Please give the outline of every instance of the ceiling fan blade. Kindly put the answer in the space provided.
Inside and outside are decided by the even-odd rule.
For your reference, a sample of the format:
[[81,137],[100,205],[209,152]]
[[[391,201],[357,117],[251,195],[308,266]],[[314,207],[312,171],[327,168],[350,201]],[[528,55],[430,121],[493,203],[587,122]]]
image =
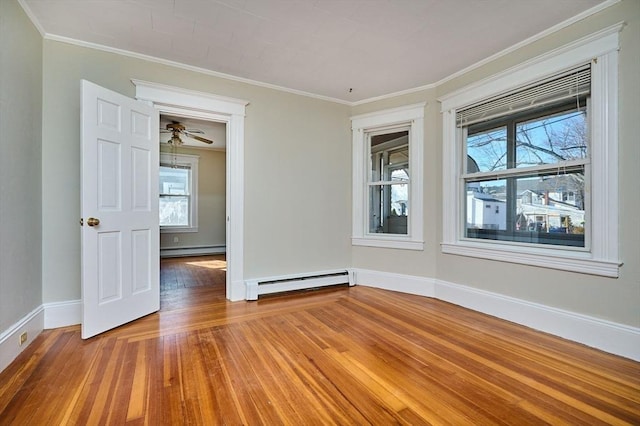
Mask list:
[[183,133],[187,136],[189,137],[208,144],[213,144],[213,141],[199,136],[190,134],[190,132],[184,131]]
[[205,132],[199,129],[185,129],[186,134],[187,133],[191,133],[204,134]]

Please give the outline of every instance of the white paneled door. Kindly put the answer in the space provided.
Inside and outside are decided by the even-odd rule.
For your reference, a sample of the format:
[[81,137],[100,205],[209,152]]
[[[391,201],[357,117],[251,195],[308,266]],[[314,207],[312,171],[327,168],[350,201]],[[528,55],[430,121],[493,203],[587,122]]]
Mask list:
[[158,201],[159,150],[158,146],[159,112],[152,107],[84,80],[82,84],[82,156],[81,204],[82,208],[82,338],[88,338],[158,310],[159,306],[159,224]]

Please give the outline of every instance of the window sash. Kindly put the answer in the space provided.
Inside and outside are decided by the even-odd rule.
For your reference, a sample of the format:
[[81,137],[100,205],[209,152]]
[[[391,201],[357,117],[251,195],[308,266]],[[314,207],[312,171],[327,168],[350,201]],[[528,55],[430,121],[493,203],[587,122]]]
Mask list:
[[[548,233],[536,232],[529,234],[516,229],[516,218],[518,211],[518,202],[517,183],[519,179],[552,176],[567,176],[581,172],[584,176],[583,192],[590,194],[590,150],[587,150],[587,157],[519,168],[515,156],[517,152],[516,130],[519,124],[528,121],[539,120],[573,110],[574,106],[566,103],[552,108],[540,107],[525,114],[515,114],[491,120],[483,124],[473,126],[474,132],[471,136],[488,130],[504,128],[506,136],[504,149],[507,157],[506,167],[495,170],[468,173],[468,157],[467,153],[469,130],[472,126],[465,126],[458,131],[459,142],[462,146],[461,168],[464,172],[460,174],[462,196],[464,201],[459,212],[462,230],[461,239],[475,241],[494,240],[501,243],[522,243],[534,246],[539,244],[574,248],[578,250],[588,248],[590,240],[590,227],[585,225],[590,223],[590,208],[588,203],[584,204],[582,213],[574,212],[574,216],[583,218],[583,234],[549,235],[551,229],[547,228]],[[504,227],[493,229],[485,229],[484,224],[479,229],[469,225],[469,207],[468,184],[502,180],[505,186]],[[577,110],[582,109],[581,105],[587,107],[586,101],[578,99]],[[587,108],[587,123],[591,117]],[[549,205],[540,209],[549,210]],[[476,203],[474,196],[471,202]],[[562,212],[567,216],[569,212]]]
[[[402,125],[400,126],[389,126],[382,129],[378,128],[373,131],[368,131],[366,137],[367,145],[366,154],[369,164],[365,185],[368,193],[367,202],[368,222],[366,234],[370,236],[385,235],[392,235],[405,236],[410,234],[409,226],[407,222],[400,232],[390,232],[388,222],[392,222],[392,197],[391,193],[393,186],[405,185],[407,193],[406,214],[396,216],[406,221],[409,215],[409,205],[411,205],[411,196],[410,175],[408,174],[407,179],[397,180],[375,180],[373,159],[374,155],[386,152],[390,155],[394,152],[406,150],[407,154],[407,161],[386,164],[377,172],[383,177],[391,177],[392,171],[396,169],[409,168],[410,160],[411,130],[410,126]],[[406,136],[384,142],[374,146],[372,138],[377,136],[406,132]],[[385,204],[381,206],[373,204],[374,196],[371,191],[375,188],[380,188],[381,195],[378,201]],[[406,137],[407,143],[398,144],[397,142]],[[376,233],[375,229],[381,230]]]

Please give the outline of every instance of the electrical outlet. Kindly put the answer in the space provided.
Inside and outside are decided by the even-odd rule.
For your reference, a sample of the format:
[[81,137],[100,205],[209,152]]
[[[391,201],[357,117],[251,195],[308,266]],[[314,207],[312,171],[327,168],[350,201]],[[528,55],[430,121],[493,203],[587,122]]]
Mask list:
[[175,236],[174,235],[173,241],[174,243],[178,243],[179,241],[179,237]]
[[27,332],[25,331],[20,336],[20,338],[19,343],[21,347],[27,340]]

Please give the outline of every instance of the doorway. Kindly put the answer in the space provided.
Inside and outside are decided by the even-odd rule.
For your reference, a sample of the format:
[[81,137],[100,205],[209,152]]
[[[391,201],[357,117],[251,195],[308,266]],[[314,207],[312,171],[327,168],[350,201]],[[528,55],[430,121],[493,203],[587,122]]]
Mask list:
[[136,98],[153,106],[162,114],[170,114],[226,123],[226,195],[226,247],[227,259],[226,298],[231,301],[247,299],[243,275],[244,190],[244,120],[247,101],[225,97],[138,80],[132,80],[136,88]]
[[205,298],[212,302],[225,300],[226,290],[226,124],[182,115],[160,114],[160,138],[159,198],[160,228],[160,310],[187,308],[193,304],[193,300]]

